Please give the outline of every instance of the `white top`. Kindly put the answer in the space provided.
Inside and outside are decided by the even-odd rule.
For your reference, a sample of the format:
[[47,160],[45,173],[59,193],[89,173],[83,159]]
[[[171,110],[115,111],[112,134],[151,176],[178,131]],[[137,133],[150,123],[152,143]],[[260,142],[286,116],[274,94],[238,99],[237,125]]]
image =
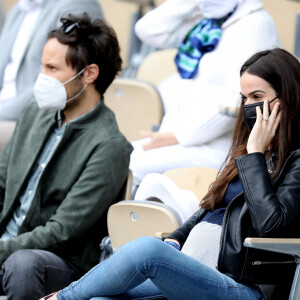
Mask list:
[[0,92],[0,104],[10,100],[14,98],[17,94],[16,85],[16,79],[18,72],[18,70],[25,52],[36,22],[40,14],[41,8],[42,0],[31,1],[27,0],[20,0],[19,4],[27,13],[22,23],[11,52],[10,63],[5,67],[3,80],[2,84],[2,88]]
[[220,247],[220,243],[222,228],[220,225],[215,224],[204,221],[197,224],[191,231],[187,239],[182,248],[181,252],[182,252],[190,256],[211,268],[216,269],[218,261]]
[[[235,12],[222,26],[223,30],[222,37],[215,50],[204,55],[200,62],[198,72],[194,79],[183,79],[177,74],[171,75],[162,82],[159,87],[165,110],[165,115],[163,119],[160,131],[164,132],[171,131],[182,146],[209,145],[212,149],[228,151],[224,145],[230,143],[235,122],[235,118],[223,115],[220,111],[226,107],[237,107],[240,102],[240,84],[239,71],[243,63],[252,55],[258,51],[281,46],[275,25],[268,13],[262,9],[262,4],[260,0],[246,0],[240,4]],[[140,39],[147,43],[162,48],[177,47],[192,27],[200,21],[201,13],[196,0],[168,0],[160,6],[151,11],[138,21],[135,30]]]

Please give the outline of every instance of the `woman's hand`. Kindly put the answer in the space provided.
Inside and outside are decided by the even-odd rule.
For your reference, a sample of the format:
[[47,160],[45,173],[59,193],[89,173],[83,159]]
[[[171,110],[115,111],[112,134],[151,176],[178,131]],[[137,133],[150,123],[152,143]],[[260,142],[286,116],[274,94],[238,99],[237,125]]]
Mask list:
[[56,291],[55,293],[53,293],[42,298],[39,300],[57,300],[57,295],[56,297],[57,293]]
[[145,137],[150,137],[151,139],[150,141],[144,144],[143,145],[143,149],[146,150],[144,151],[153,149],[167,146],[174,145],[178,144],[178,140],[176,138],[173,133],[169,132],[161,133],[163,132],[154,132],[142,131],[141,134]]
[[280,120],[281,113],[279,110],[280,103],[276,102],[274,106],[270,116],[269,117],[268,101],[266,99],[263,106],[263,114],[258,106],[256,108],[256,112],[257,116],[255,124],[249,136],[247,145],[247,149],[248,153],[259,152],[264,153],[269,147],[276,133]]
[[[174,249],[180,250],[180,245],[178,241],[174,239],[167,238],[163,241],[166,243],[170,242],[169,244],[170,246],[176,248]],[[171,245],[173,244],[171,243],[175,244],[177,244],[175,245]],[[176,245],[179,246],[177,248]]]

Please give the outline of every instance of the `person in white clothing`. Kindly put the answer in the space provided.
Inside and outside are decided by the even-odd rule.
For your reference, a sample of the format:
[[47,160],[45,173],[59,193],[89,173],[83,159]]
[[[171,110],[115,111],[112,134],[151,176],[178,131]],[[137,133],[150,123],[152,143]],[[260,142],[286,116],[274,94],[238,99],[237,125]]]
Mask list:
[[151,200],[154,198],[158,199],[175,210],[180,218],[182,224],[194,213],[199,209],[200,200],[192,191],[185,189],[181,189],[170,179],[162,174],[153,173],[145,176],[135,195],[135,200]]
[[271,17],[263,8],[261,0],[167,0],[162,5],[151,11],[138,21],[135,27],[136,34],[144,42],[160,48],[171,48],[178,47],[192,28],[205,18],[209,20],[224,18],[221,27],[222,35],[216,47],[210,52],[205,53],[201,58],[194,77],[189,79],[183,78],[178,74],[174,74],[168,77],[158,86],[163,102],[165,114],[158,132],[144,132],[145,139],[133,142],[134,150],[131,156],[130,168],[133,172],[135,186],[138,186],[146,174],[155,172],[160,173],[173,168],[193,166],[220,168],[225,159],[231,143],[233,129],[235,124],[235,118],[223,112],[226,107],[236,107],[240,98],[239,91],[239,70],[243,62],[255,52],[281,46],[276,27]]
[[[103,18],[102,10],[98,0],[62,0],[19,0],[7,14],[0,37],[0,47],[1,51],[0,60],[0,121],[11,120],[17,120],[23,108],[28,102],[34,98],[33,89],[36,80],[41,69],[41,59],[43,50],[48,32],[58,27],[60,23],[60,18],[66,16],[70,13],[77,15],[87,12],[93,18]],[[2,130],[0,125],[0,135]]]
[[0,32],[1,30],[4,22],[5,16],[5,10],[4,12],[2,1],[0,1]]

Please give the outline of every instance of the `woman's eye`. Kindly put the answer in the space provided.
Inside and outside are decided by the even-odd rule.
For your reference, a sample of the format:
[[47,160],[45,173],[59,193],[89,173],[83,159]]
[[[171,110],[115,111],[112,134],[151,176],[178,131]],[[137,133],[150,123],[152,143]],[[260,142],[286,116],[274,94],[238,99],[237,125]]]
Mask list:
[[259,95],[254,95],[253,98],[256,99],[261,99],[261,96]]

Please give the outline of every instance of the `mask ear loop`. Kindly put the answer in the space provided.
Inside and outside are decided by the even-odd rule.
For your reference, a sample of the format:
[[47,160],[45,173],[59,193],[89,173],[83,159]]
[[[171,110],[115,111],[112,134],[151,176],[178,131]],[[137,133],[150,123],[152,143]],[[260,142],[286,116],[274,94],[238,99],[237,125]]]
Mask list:
[[275,98],[269,101],[269,105],[270,104],[278,98],[278,96],[275,97]]
[[[86,88],[88,84],[85,84],[83,88],[76,94],[72,97],[66,100],[66,104],[67,103],[73,100],[79,96],[79,95],[83,93],[83,92]],[[83,73],[86,69],[86,68],[87,67],[83,68],[80,72],[76,74],[71,78],[64,83],[63,82],[63,86],[68,83],[70,82]]]
[[66,104],[67,103],[73,100],[79,96],[79,95],[83,93],[83,92],[86,88],[88,84],[85,84],[83,88],[75,95],[69,99],[66,100]]
[[86,69],[86,67],[84,67],[80,72],[76,74],[68,80],[57,87],[60,87],[65,85],[73,80],[83,73]]

